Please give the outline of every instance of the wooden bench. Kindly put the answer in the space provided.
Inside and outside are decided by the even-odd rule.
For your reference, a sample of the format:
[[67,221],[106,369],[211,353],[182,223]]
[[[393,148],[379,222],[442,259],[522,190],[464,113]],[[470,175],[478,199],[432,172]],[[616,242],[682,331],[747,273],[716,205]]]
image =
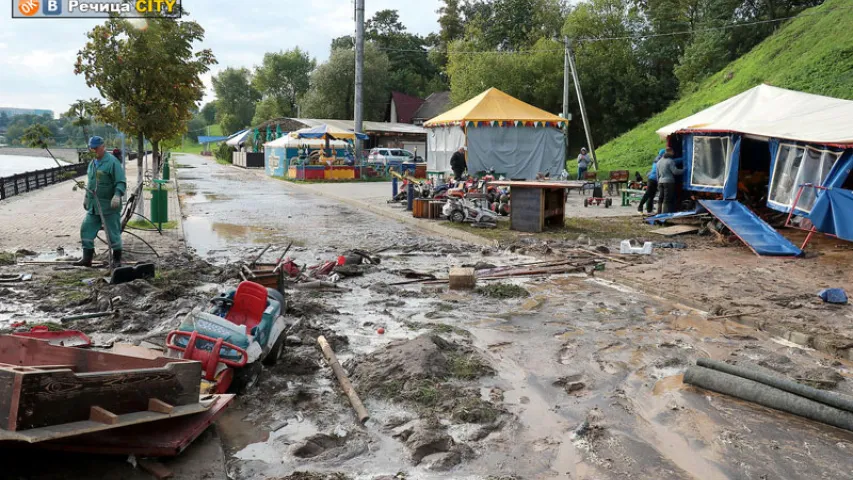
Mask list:
[[631,201],[640,201],[645,194],[645,190],[634,189],[630,189],[626,188],[621,191],[622,202],[621,204],[623,207],[630,206]]
[[616,170],[610,172],[609,179],[606,181],[608,186],[608,194],[613,196],[614,192],[618,195],[622,188],[623,183],[626,188],[629,181],[630,176],[630,172],[627,170]]

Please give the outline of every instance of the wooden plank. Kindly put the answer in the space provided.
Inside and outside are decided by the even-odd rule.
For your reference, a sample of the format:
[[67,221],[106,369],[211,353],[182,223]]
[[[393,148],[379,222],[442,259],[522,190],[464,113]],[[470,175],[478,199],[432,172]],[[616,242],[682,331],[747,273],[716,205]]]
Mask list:
[[111,412],[98,406],[92,406],[90,409],[90,413],[89,420],[93,422],[101,423],[109,425],[116,425],[118,422],[118,415]]
[[220,395],[215,395],[212,402],[199,402],[187,405],[176,406],[172,414],[168,415],[155,412],[144,411],[126,414],[118,416],[118,421],[115,425],[111,425],[87,420],[52,426],[18,431],[11,431],[0,429],[0,441],[19,441],[29,443],[36,443],[51,440],[98,432],[111,429],[140,424],[200,413],[207,411]]
[[233,399],[234,395],[218,395],[210,408],[204,412],[176,417],[170,417],[166,420],[144,423],[105,430],[73,437],[40,443],[39,448],[69,452],[94,453],[105,455],[135,455],[139,457],[173,457],[178,455],[223,414],[226,408]]
[[675,225],[669,227],[653,230],[650,232],[657,234],[665,236],[672,236],[684,234],[689,233],[694,233],[699,232],[700,228],[696,226],[686,225]]
[[542,200],[542,190],[537,188],[518,188],[512,190],[512,208],[510,213],[511,229],[517,231],[537,233],[541,232]]
[[173,473],[163,464],[157,461],[142,458],[137,461],[140,468],[149,473],[159,480],[162,480],[173,477]]
[[148,410],[149,411],[166,414],[171,414],[174,410],[174,406],[155,398],[149,399]]
[[502,181],[490,181],[488,185],[528,188],[580,188],[587,182],[571,181],[553,181],[549,182],[539,181],[508,181],[504,180]]

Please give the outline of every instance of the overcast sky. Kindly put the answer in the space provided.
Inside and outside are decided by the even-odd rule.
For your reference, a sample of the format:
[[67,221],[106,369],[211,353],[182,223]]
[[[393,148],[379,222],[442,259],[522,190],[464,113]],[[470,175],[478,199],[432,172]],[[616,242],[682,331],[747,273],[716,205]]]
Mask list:
[[[321,62],[328,58],[332,38],[353,33],[353,0],[278,0],[271,2],[238,2],[231,0],[182,0],[192,19],[200,23],[206,31],[206,38],[202,48],[211,48],[219,62],[205,78],[209,93],[206,101],[210,99],[210,76],[227,67],[252,67],[260,62],[265,52],[282,50],[300,46]],[[97,91],[88,88],[82,76],[73,75],[73,66],[77,51],[85,44],[85,33],[99,21],[80,19],[10,19],[9,11],[0,6],[0,107],[40,108],[53,109],[57,115],[66,110],[75,99],[98,97]],[[370,18],[376,11],[388,8],[398,10],[403,24],[412,32],[424,35],[437,30],[439,0],[366,0],[366,18]],[[3,4],[18,0],[1,0]]]

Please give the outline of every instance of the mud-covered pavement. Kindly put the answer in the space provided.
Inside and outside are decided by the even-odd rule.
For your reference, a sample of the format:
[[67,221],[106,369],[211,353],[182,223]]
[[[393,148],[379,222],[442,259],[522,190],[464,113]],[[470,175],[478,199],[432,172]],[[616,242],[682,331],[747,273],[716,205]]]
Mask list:
[[[370,214],[308,196],[286,184],[205,161],[206,166],[179,171],[182,192],[188,187],[208,197],[210,201],[184,204],[188,222],[197,217],[234,226],[242,235],[217,234],[197,241],[188,232],[188,243],[218,262],[230,252],[247,259],[264,244],[295,241],[297,263],[333,259],[346,248],[398,246],[382,254],[382,263],[338,284],[351,291],[338,293],[294,293],[295,314],[308,329],[290,345],[291,361],[268,372],[257,391],[243,398],[220,429],[228,456],[228,470],[234,478],[284,477],[295,472],[340,472],[352,478],[375,478],[385,475],[415,478],[844,478],[851,475],[852,434],[681,384],[681,373],[699,357],[757,363],[793,377],[849,393],[847,364],[727,321],[706,321],[701,313],[662,303],[585,275],[513,281],[531,293],[529,297],[497,299],[479,294],[449,292],[442,285],[385,286],[402,280],[402,268],[444,276],[451,265],[486,263],[505,265],[534,260],[517,252],[485,251],[431,237]],[[356,425],[353,413],[312,342],[317,333],[330,334],[372,417],[364,428]],[[434,347],[430,335],[449,341],[450,350]],[[423,353],[426,344],[429,356],[407,355],[407,347]],[[371,369],[387,377],[384,386]],[[288,424],[272,434],[268,428]],[[459,373],[459,357],[466,361]]]
[[[851,394],[849,363],[725,320],[709,321],[704,313],[654,299],[598,278],[595,272],[479,283],[477,292],[448,291],[445,284],[414,283],[394,286],[416,272],[445,277],[451,266],[468,265],[480,268],[534,262],[544,257],[567,258],[533,243],[526,247],[484,249],[438,238],[378,216],[312,196],[291,185],[194,156],[177,156],[187,244],[212,266],[189,254],[165,258],[157,281],[122,287],[130,320],[83,324],[90,331],[104,329],[111,338],[157,342],[183,310],[203,303],[216,286],[239,281],[233,261],[254,259],[268,243],[274,245],[262,259],[275,262],[288,242],[294,242],[290,254],[299,265],[332,260],[349,249],[382,250],[380,264],[359,266],[337,282],[339,292],[290,289],[289,335],[285,360],[264,372],[256,389],[237,399],[217,425],[174,462],[167,462],[177,478],[288,479],[671,479],[830,479],[853,477],[853,434],[682,384],[681,375],[698,357],[757,364],[818,387]],[[20,478],[142,478],[121,458],[73,457],[66,463],[13,469]],[[362,427],[315,344],[318,334],[329,339],[372,417]],[[113,296],[113,289],[80,287],[76,272],[60,272],[47,284],[28,288],[45,294],[60,286],[76,309],[109,308],[96,300]],[[62,308],[27,296],[29,308],[46,318]],[[610,274],[621,266],[608,261],[606,268]]]

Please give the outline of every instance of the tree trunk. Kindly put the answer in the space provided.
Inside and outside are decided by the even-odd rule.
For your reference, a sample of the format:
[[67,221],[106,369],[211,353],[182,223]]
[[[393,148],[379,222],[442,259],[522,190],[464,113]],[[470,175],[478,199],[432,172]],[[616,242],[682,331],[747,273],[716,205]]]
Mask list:
[[161,159],[159,149],[159,141],[152,141],[152,174],[154,179],[161,179],[160,175]]
[[[142,133],[139,133],[137,138],[138,144],[137,169],[138,169],[137,176],[137,187],[143,183],[144,177],[144,165],[143,161],[144,157],[144,137]],[[145,216],[144,195],[144,188],[143,190],[143,198],[138,200],[136,213]]]

